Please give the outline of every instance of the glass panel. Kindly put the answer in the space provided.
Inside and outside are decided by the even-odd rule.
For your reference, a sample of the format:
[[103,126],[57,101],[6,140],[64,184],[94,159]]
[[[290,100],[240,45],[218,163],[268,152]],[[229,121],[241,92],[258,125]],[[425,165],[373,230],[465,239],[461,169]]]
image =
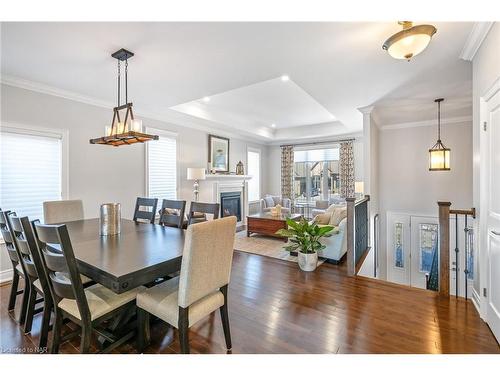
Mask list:
[[248,151],[247,155],[247,159],[248,167],[247,174],[253,176],[248,182],[248,191],[249,189],[248,200],[251,201],[258,201],[260,198],[260,152]]
[[419,245],[420,260],[419,267],[419,271],[423,273],[430,273],[431,269],[434,252],[437,248],[438,228],[438,224],[420,224],[419,231],[419,238],[420,240]]
[[401,223],[395,223],[394,233],[394,241],[395,267],[402,268],[404,268],[404,262],[403,239],[403,224]]

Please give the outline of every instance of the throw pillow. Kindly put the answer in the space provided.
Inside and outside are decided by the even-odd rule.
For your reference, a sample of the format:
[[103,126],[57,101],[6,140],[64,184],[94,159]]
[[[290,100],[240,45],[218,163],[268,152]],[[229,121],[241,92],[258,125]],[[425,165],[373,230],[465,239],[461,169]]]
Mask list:
[[273,207],[275,206],[274,201],[272,197],[273,196],[268,196],[264,198],[265,203],[267,208]]
[[331,215],[332,214],[326,213],[322,213],[324,214],[320,214],[316,215],[314,219],[313,218],[314,223],[321,225],[328,225],[330,221]]
[[329,224],[334,226],[338,226],[341,221],[345,218],[347,217],[347,207],[336,207],[332,212]]

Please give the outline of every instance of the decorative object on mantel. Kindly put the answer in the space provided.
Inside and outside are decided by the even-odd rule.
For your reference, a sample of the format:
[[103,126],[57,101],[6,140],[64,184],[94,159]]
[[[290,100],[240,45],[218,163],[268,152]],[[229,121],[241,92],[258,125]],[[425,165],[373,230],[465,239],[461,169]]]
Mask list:
[[[129,145],[135,143],[143,143],[152,140],[158,140],[160,136],[143,133],[142,125],[142,121],[134,118],[132,107],[132,102],[128,102],[128,59],[135,55],[131,52],[123,48],[110,55],[118,61],[117,85],[118,89],[117,102],[117,107],[113,108],[113,117],[111,126],[105,126],[105,136],[89,140],[90,144],[99,144],[115,146]],[[125,104],[121,105],[120,100],[121,66],[121,61],[125,61]],[[120,112],[125,109],[125,116],[122,122]]]
[[413,26],[412,21],[399,21],[398,24],[402,26],[404,29],[393,35],[384,42],[382,48],[388,52],[390,56],[396,59],[406,59],[408,62],[413,57],[423,52],[430,42],[432,37],[438,30],[432,25],[419,25]]
[[451,150],[445,147],[442,142],[440,138],[440,119],[441,115],[440,106],[441,102],[445,100],[443,98],[435,99],[435,101],[438,105],[438,137],[437,141],[431,149],[429,149],[429,171],[450,171],[450,154]]
[[237,163],[236,168],[236,175],[244,175],[244,166],[241,160]]
[[188,168],[187,171],[187,179],[190,180],[194,180],[193,188],[194,200],[194,201],[198,201],[199,197],[199,180],[205,180],[206,178],[205,169],[203,168]]
[[100,236],[108,236],[120,234],[121,228],[121,207],[120,203],[108,203],[100,205]]
[[313,222],[310,223],[302,217],[299,222],[289,219],[285,220],[289,229],[280,229],[275,233],[289,239],[288,244],[283,248],[286,250],[292,252],[298,252],[298,261],[300,269],[304,271],[313,271],[316,269],[318,261],[318,251],[327,247],[319,241],[321,238],[329,234],[334,228],[331,226],[319,226]]
[[208,143],[208,161],[210,166],[209,170],[218,173],[229,173],[229,140],[230,139],[209,134]]

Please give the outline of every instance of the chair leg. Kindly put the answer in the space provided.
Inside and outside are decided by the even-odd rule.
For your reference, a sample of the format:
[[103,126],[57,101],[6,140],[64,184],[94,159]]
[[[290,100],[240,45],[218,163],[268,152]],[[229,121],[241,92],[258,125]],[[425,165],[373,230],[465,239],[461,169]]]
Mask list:
[[15,270],[14,270],[13,274],[13,278],[11,286],[11,288],[8,305],[8,309],[9,311],[14,310],[17,295],[17,291],[19,283],[19,276]]
[[224,296],[224,305],[220,307],[220,312],[223,329],[225,338],[226,346],[226,347],[228,351],[232,350],[232,346],[230,330],[229,318],[227,304],[227,285],[226,285],[220,289]]
[[84,325],[83,323],[81,330],[81,335],[80,352],[81,354],[85,354],[90,352],[90,343],[92,331],[92,327]]
[[188,315],[189,307],[185,308],[179,307],[179,314],[178,323],[179,337],[181,349],[181,354],[190,354],[189,341],[189,322]]
[[137,349],[138,353],[143,353],[146,346],[146,341],[149,339],[146,336],[147,325],[149,325],[149,313],[141,308],[137,307]]
[[52,308],[52,304],[49,296],[44,296],[44,307],[42,321],[40,337],[39,342],[39,346],[41,350],[44,350],[47,346],[49,328]]
[[29,299],[30,289],[29,281],[25,280],[24,292],[23,293],[21,308],[18,321],[21,325],[25,323],[27,308]]
[[28,300],[26,312],[26,317],[24,329],[24,333],[26,334],[30,332],[32,328],[32,325],[34,313],[36,302],[37,293],[36,289],[32,286],[31,285],[30,290],[29,298]]
[[56,355],[59,351],[59,347],[61,338],[62,322],[62,314],[57,307],[54,307],[55,311],[55,320],[53,326],[53,340],[51,349],[51,353]]

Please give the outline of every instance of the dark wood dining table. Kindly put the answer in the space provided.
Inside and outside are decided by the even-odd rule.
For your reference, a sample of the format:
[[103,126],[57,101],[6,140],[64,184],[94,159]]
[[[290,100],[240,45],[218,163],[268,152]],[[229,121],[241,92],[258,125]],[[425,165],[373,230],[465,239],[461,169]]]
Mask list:
[[121,234],[112,236],[101,236],[99,232],[99,219],[85,219],[66,223],[79,269],[81,273],[117,293],[122,293],[180,270],[185,234],[185,230],[151,224],[137,223],[131,220],[121,219]]

